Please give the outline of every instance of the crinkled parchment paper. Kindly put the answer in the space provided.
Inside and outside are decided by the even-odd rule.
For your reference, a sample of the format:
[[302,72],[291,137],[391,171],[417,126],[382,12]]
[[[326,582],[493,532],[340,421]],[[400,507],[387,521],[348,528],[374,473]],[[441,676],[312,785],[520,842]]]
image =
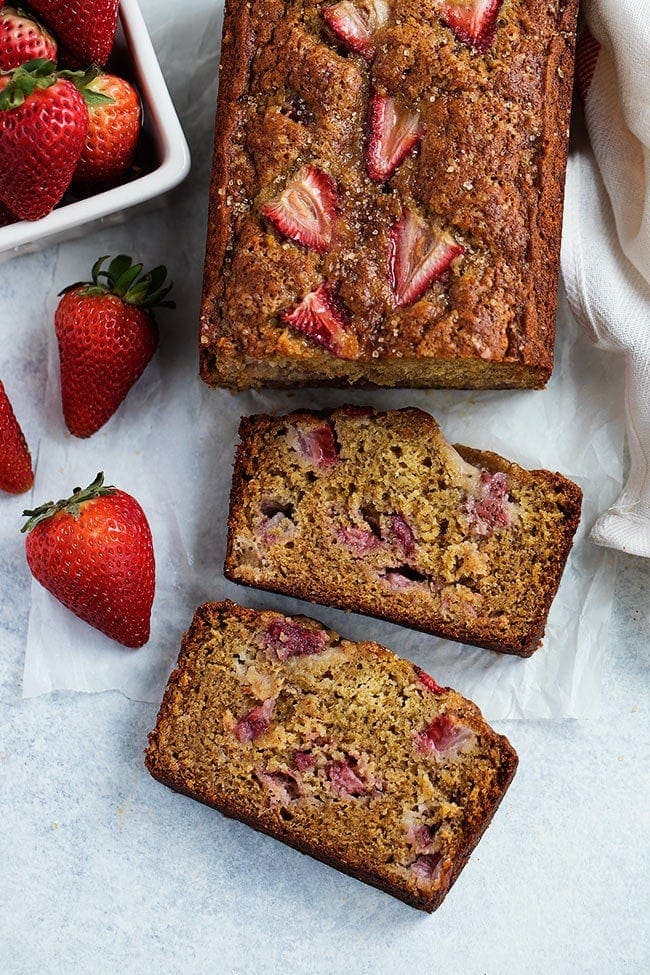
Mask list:
[[[115,688],[134,700],[158,702],[177,653],[180,637],[199,601],[227,596],[248,604],[311,614],[353,638],[373,638],[427,668],[441,683],[452,685],[477,702],[489,718],[530,718],[595,715],[598,709],[601,673],[614,580],[614,554],[589,542],[587,533],[595,518],[615,497],[622,481],[622,384],[619,363],[591,346],[570,320],[565,303],[561,302],[555,374],[546,392],[383,391],[358,393],[336,390],[233,394],[205,389],[197,378],[196,338],[214,105],[214,86],[221,13],[205,0],[190,0],[174,21],[159,24],[152,34],[193,151],[194,172],[182,189],[157,212],[129,218],[129,223],[53,251],[42,286],[49,289],[48,314],[53,316],[58,288],[83,276],[97,254],[131,253],[150,264],[166,262],[176,281],[177,311],[160,314],[162,345],[154,362],[110,423],[87,442],[68,436],[61,417],[56,344],[51,331],[44,403],[35,403],[26,424],[41,431],[35,501],[65,496],[74,485],[86,485],[97,472],[137,497],[152,523],[157,561],[157,585],[151,641],[140,651],[122,649],[72,616],[38,585],[33,583],[23,691],[26,697],[58,689],[98,692]],[[224,579],[222,570],[231,464],[239,416],[247,413],[341,404],[347,401],[392,407],[414,404],[435,414],[448,439],[495,450],[527,466],[555,468],[578,481],[586,494],[581,527],[551,614],[543,646],[528,661],[461,646],[385,623],[235,586]],[[0,336],[9,334],[10,322],[1,322]],[[20,260],[11,269],[19,277]]]

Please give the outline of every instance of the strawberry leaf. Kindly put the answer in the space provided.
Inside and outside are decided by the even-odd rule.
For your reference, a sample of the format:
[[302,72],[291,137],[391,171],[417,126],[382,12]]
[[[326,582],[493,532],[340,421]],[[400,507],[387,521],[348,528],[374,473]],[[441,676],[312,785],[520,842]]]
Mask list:
[[22,514],[29,519],[21,529],[22,534],[32,531],[38,524],[51,518],[59,512],[64,511],[72,515],[75,519],[79,517],[80,507],[85,502],[114,494],[117,489],[113,486],[104,486],[104,472],[99,472],[93,482],[84,489],[77,487],[73,489],[72,495],[68,498],[57,501],[49,501],[34,509],[25,509]]
[[132,261],[128,255],[117,255],[111,262],[107,272],[103,271],[101,273],[110,281],[116,282],[131,265]]
[[54,62],[44,58],[40,58],[28,62],[20,66],[9,73],[10,80],[0,95],[0,111],[10,111],[21,106],[37,88],[43,90],[55,84],[59,77]]
[[143,264],[135,264],[123,272],[120,276],[114,283],[112,289],[113,293],[120,297],[124,298],[127,294],[132,286],[143,270]]
[[150,309],[154,307],[175,307],[174,301],[164,301],[173,286],[173,282],[165,285],[167,274],[166,266],[159,265],[144,274],[142,263],[133,264],[131,257],[121,254],[111,260],[107,269],[104,269],[105,262],[110,259],[106,256],[99,258],[92,267],[90,282],[77,282],[62,290],[60,295],[73,290],[84,296],[96,296],[106,294],[113,294],[129,305]]
[[93,266],[91,271],[91,275],[93,282],[96,282],[100,275],[106,275],[107,272],[101,270],[103,265],[108,259],[108,255],[98,258]]
[[114,103],[115,99],[94,89],[90,86],[104,73],[98,66],[94,65],[85,71],[80,71],[66,70],[59,72],[59,77],[71,81],[83,96],[85,101],[88,106],[93,107],[101,105]]

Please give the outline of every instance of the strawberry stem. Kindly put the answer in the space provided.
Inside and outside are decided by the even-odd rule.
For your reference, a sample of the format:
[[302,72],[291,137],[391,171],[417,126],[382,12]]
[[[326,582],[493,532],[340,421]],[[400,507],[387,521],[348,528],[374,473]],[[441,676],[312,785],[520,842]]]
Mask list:
[[165,300],[174,283],[166,284],[167,270],[165,266],[158,266],[143,274],[143,263],[134,264],[128,255],[117,255],[110,263],[107,269],[103,268],[109,256],[100,257],[93,266],[91,272],[92,282],[77,282],[60,291],[60,296],[72,290],[83,296],[98,296],[106,294],[115,295],[127,304],[149,309],[156,307],[175,308],[175,302]]
[[43,90],[52,86],[58,79],[55,62],[44,58],[38,58],[25,63],[9,72],[1,73],[11,79],[0,95],[0,111],[9,111],[21,106],[28,97],[37,89]]
[[99,472],[93,482],[84,489],[78,487],[74,488],[71,497],[57,501],[48,501],[33,510],[25,509],[22,514],[29,519],[21,529],[22,534],[29,532],[40,523],[51,518],[59,512],[64,511],[72,515],[76,520],[79,516],[80,506],[85,502],[114,494],[117,489],[113,486],[104,486],[104,472]]
[[56,63],[45,58],[31,60],[9,72],[0,73],[10,77],[9,83],[0,94],[0,111],[9,111],[19,107],[38,89],[43,90],[52,86],[60,79],[68,80],[74,84],[83,96],[87,104],[91,106],[115,102],[113,98],[93,90],[89,87],[102,73],[101,68],[94,66],[85,71],[57,70]]
[[78,71],[66,70],[59,72],[59,77],[66,79],[71,81],[83,96],[87,106],[92,107],[107,104],[114,104],[115,99],[91,87],[94,81],[95,81],[104,74],[100,66],[94,65],[84,71]]

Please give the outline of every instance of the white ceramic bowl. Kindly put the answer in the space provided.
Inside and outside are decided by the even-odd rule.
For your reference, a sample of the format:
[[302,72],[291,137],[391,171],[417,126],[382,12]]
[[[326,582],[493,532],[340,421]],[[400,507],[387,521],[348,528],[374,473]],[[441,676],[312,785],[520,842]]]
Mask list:
[[94,229],[101,225],[121,222],[125,210],[160,196],[179,184],[189,172],[190,156],[188,147],[166,85],[142,15],[136,0],[120,0],[120,25],[111,62],[116,61],[116,73],[121,74],[120,64],[124,64],[139,89],[143,104],[143,141],[148,159],[142,175],[121,186],[61,205],[39,221],[22,221],[0,229],[0,262],[8,260],[20,253],[39,250]]

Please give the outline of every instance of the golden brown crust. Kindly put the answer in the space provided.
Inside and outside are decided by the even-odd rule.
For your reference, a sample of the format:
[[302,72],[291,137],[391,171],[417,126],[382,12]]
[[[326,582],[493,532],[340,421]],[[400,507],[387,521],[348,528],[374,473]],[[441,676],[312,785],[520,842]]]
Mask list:
[[[197,609],[189,631],[184,636],[176,667],[170,676],[154,729],[150,734],[144,763],[152,776],[176,791],[198,800],[339,870],[388,893],[421,910],[432,912],[438,907],[457,878],[494,815],[516,771],[518,758],[508,739],[496,733],[485,723],[477,707],[449,689],[440,689],[443,701],[447,696],[453,703],[455,713],[463,715],[489,745],[498,767],[496,778],[489,787],[486,782],[481,800],[474,813],[471,829],[455,852],[438,888],[427,895],[416,891],[406,882],[388,882],[380,867],[370,860],[365,866],[359,857],[350,863],[350,852],[332,842],[323,822],[323,829],[307,838],[297,836],[290,817],[271,819],[241,794],[240,787],[230,782],[227,765],[212,778],[203,774],[196,756],[196,767],[192,767],[193,753],[186,729],[191,706],[191,689],[201,655],[213,637],[215,628],[234,620],[254,629],[275,619],[286,619],[277,613],[254,611],[225,600],[202,605]],[[193,723],[194,733],[211,737],[220,718],[212,706],[207,717],[204,709]],[[361,654],[369,652],[397,667],[407,665],[384,648],[373,644],[349,644],[350,649],[357,645]],[[321,627],[316,621],[305,619],[306,624]],[[408,805],[414,801],[412,797],[403,797]],[[205,673],[203,669],[203,696],[206,686]],[[327,631],[331,638],[340,639],[337,634]],[[181,761],[178,756],[181,751],[185,758]],[[481,784],[473,786],[479,792]]]
[[[398,13],[378,35],[378,54],[370,69],[358,56],[344,57],[322,25],[319,3],[263,0],[254,5],[229,1],[226,6],[201,322],[201,375],[208,384],[234,388],[307,385],[441,386],[471,388],[544,387],[552,369],[563,192],[572,83],[577,0],[504,0],[494,46],[482,56],[456,41],[439,20],[436,6],[401,0]],[[279,238],[259,220],[259,209],[301,165],[312,160],[332,174],[347,193],[340,216],[339,243],[322,259]],[[396,310],[390,297],[384,261],[389,224],[398,217],[403,204],[421,210],[432,224],[451,229],[465,248],[465,256],[412,307]],[[365,116],[371,90],[400,94],[419,109],[428,129],[418,156],[408,158],[385,188],[375,186],[364,176]],[[279,315],[325,278],[335,284],[349,311],[360,358],[342,361],[280,322]],[[315,115],[311,124],[296,123],[286,111],[286,99],[296,92]]]
[[[265,554],[265,568],[251,568],[244,564],[238,547],[242,536],[251,537],[251,512],[255,510],[257,493],[264,491],[264,460],[259,451],[267,438],[288,425],[314,424],[315,418],[332,419],[337,430],[353,406],[337,410],[297,411],[282,417],[259,415],[242,418],[239,431],[240,441],[235,455],[228,524],[228,536],[224,572],[227,578],[240,584],[372,616],[441,637],[503,653],[528,657],[540,646],[550,608],[558,588],[580,518],[582,493],[578,486],[559,473],[542,470],[528,471],[492,452],[457,446],[457,453],[475,468],[508,475],[511,492],[530,492],[530,527],[522,537],[526,544],[510,539],[507,531],[478,543],[491,548],[493,584],[489,589],[478,579],[475,587],[486,592],[488,615],[464,616],[459,613],[441,619],[440,602],[435,592],[431,600],[390,600],[390,592],[377,592],[366,576],[357,576],[359,562],[344,566],[344,575],[333,576],[334,549],[327,544],[327,531],[316,536],[311,523],[304,549],[276,564],[272,551]],[[393,424],[401,445],[434,443],[441,435],[436,421],[420,409],[408,408],[383,414],[370,410],[370,424]],[[500,591],[517,577],[519,559],[533,562],[518,583],[520,592],[508,591],[505,606],[519,597],[527,607],[519,619],[515,614],[506,628],[493,620],[502,615]],[[554,518],[538,544],[533,537],[545,527],[537,522],[537,504]],[[502,550],[505,543],[512,545],[510,574],[499,575],[499,561],[508,559]],[[421,509],[425,485],[420,474],[414,489]],[[392,490],[390,468],[376,479]],[[384,504],[399,510],[399,492],[391,501],[386,494]],[[346,468],[345,478],[356,479],[354,468]],[[311,489],[309,484],[300,486],[301,497]],[[284,476],[288,486],[290,477],[285,469]],[[327,514],[322,512],[321,522],[327,521]],[[307,557],[310,565],[302,572]]]

